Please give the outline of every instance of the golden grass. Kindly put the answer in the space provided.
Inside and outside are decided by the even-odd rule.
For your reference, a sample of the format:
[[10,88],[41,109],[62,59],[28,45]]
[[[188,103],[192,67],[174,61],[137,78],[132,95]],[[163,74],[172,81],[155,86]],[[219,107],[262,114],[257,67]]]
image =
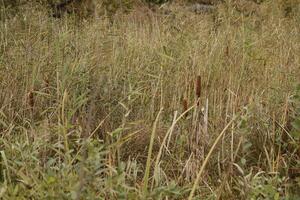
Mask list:
[[79,22],[70,15],[57,20],[49,17],[46,9],[34,4],[22,7],[18,16],[7,18],[0,23],[0,198],[9,199],[213,199],[256,199],[260,196],[267,198],[299,197],[299,182],[290,176],[289,171],[299,168],[299,139],[295,137],[291,122],[299,113],[297,105],[294,101],[296,86],[300,81],[300,40],[299,13],[286,15],[281,1],[266,1],[258,6],[258,11],[252,14],[240,12],[230,2],[219,5],[216,13],[205,15],[196,15],[175,4],[169,6],[173,14],[165,15],[140,6],[127,13],[118,12],[108,18],[104,16]]

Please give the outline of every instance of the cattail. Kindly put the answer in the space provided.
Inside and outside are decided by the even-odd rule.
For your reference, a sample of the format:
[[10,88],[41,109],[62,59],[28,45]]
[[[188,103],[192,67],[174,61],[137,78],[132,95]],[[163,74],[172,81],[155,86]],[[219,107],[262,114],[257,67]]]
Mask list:
[[229,48],[230,47],[226,46],[225,53],[225,54],[228,58],[229,54]]
[[[183,112],[185,112],[188,110],[188,103],[186,99],[185,98],[182,100],[183,108]],[[187,116],[187,112],[185,115],[185,118]]]
[[31,109],[32,110],[33,110],[35,102],[34,95],[33,91],[30,91],[28,95],[28,102],[29,106]]
[[196,81],[196,90],[197,104],[199,107],[199,101],[201,94],[201,77],[202,76],[198,75]]

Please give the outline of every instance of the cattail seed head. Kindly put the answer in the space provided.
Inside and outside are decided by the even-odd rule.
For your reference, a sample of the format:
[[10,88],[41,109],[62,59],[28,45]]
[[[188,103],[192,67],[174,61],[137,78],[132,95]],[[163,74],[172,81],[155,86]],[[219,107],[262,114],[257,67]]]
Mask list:
[[229,54],[229,48],[230,47],[226,46],[225,53],[225,54],[228,58]]
[[197,99],[199,99],[201,95],[201,77],[202,76],[198,75],[196,81],[196,95]]
[[[188,104],[187,99],[184,98],[182,101],[183,108],[183,112],[187,111],[188,109]],[[187,113],[185,116],[186,118]]]
[[33,91],[30,91],[28,94],[28,104],[31,109],[33,109],[33,108],[35,104],[34,94]]
[[196,84],[195,88],[196,86],[196,95],[197,101],[196,99],[197,103],[197,106],[201,105],[200,104],[199,100],[200,102],[201,92],[201,77],[202,76],[198,75],[196,81],[195,85]]

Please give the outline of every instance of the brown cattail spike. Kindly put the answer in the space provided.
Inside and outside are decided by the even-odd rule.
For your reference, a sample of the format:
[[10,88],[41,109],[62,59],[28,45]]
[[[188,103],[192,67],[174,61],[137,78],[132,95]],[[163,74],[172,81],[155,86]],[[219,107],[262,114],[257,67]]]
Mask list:
[[30,91],[28,95],[28,103],[31,109],[32,110],[33,110],[35,102],[34,98],[34,94],[33,91]]
[[[182,100],[183,108],[183,112],[186,112],[188,109],[188,103],[186,99],[184,99]],[[187,114],[187,112],[185,115],[186,118]]]
[[201,76],[199,75],[197,76],[196,85],[196,93],[197,101],[197,105],[199,105],[199,101],[201,94]]
[[228,58],[229,54],[229,48],[230,47],[226,46],[225,53],[225,54]]

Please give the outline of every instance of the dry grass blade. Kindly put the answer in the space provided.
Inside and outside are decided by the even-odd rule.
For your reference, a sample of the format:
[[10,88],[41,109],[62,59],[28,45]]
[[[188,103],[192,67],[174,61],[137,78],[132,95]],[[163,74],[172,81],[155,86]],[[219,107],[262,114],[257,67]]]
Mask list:
[[226,132],[226,131],[235,120],[236,118],[235,116],[225,127],[216,139],[209,151],[201,167],[200,168],[199,173],[198,171],[197,176],[195,180],[189,196],[188,200],[192,200],[195,192],[197,188],[199,183],[200,183],[202,175],[206,166],[207,165],[210,158],[212,154],[218,143]]
[[[251,0],[200,0],[204,4],[214,4],[213,13],[209,6],[180,0],[169,1],[161,6],[143,3],[143,0],[40,0],[36,1],[12,0],[0,0],[0,183],[0,199],[142,199],[186,199],[190,198],[212,199],[257,199],[263,196],[268,199],[276,197],[297,198],[300,153],[299,138],[299,81],[300,73],[299,66],[300,32],[299,25],[300,9],[298,0],[261,1],[258,5]],[[204,12],[192,12],[188,7],[204,7]],[[238,121],[227,123],[239,112]]]
[[[169,142],[171,138],[171,135],[173,131],[175,126],[180,120],[180,119],[185,118],[183,117],[197,105],[193,105],[184,112],[177,118],[176,119],[177,113],[178,112],[175,112],[174,119],[171,126],[168,130],[162,142],[156,159],[155,163],[154,172],[155,175],[159,168],[159,163],[163,152],[163,148],[167,148],[165,149],[168,150]],[[153,183],[152,186],[154,184],[154,180],[153,179]],[[168,140],[168,144],[167,142]]]
[[153,125],[151,136],[151,137],[149,145],[147,159],[145,171],[143,181],[143,192],[144,196],[147,196],[148,190],[148,185],[150,173],[151,162],[152,156],[152,151],[156,134],[157,124],[159,120],[159,118],[161,114],[163,109],[161,108],[157,115]]

